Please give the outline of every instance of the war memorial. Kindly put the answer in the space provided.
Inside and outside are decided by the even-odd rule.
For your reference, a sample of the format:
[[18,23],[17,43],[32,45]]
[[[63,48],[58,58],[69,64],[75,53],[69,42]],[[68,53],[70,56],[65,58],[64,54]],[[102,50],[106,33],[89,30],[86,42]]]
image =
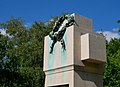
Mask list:
[[106,42],[104,36],[100,34],[93,32],[93,23],[91,19],[81,16],[77,14],[68,14],[62,16],[56,21],[52,31],[51,31],[49,35],[45,37],[44,42],[44,65],[43,69],[45,73],[45,87],[103,87],[103,77],[102,77],[104,70],[104,65],[106,62]]

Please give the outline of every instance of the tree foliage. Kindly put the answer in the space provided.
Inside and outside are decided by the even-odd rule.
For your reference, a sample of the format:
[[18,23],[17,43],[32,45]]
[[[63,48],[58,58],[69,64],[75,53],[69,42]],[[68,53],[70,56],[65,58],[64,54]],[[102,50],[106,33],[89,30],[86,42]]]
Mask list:
[[5,35],[0,34],[0,87],[7,87],[5,86],[12,87],[44,87],[44,74],[42,69],[43,67],[43,58],[44,42],[44,38],[51,30],[54,23],[54,19],[53,21],[43,22],[34,22],[30,28],[25,27],[23,20],[19,19],[21,18],[14,19],[16,18],[11,18],[10,20],[4,23],[0,23],[1,29],[2,27],[5,31],[6,29],[7,34]]
[[120,39],[115,39],[117,38],[113,39],[108,43],[107,44],[107,60],[106,69],[104,75],[104,87],[120,87]]

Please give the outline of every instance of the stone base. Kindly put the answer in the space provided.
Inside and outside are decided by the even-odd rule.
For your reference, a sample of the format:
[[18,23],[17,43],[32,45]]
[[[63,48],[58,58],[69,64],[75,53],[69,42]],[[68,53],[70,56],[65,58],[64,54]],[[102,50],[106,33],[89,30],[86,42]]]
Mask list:
[[100,69],[98,68],[102,66],[95,64],[91,64],[87,62],[85,62],[84,65],[85,65],[84,67],[76,66],[71,66],[61,67],[61,68],[49,71],[46,71],[45,87],[103,87],[102,73],[103,69],[103,67],[101,71]]

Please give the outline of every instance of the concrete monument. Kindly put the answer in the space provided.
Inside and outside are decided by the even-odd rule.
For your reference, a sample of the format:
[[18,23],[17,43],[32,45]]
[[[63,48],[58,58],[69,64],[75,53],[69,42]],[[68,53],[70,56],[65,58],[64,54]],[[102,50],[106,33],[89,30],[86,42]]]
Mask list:
[[93,32],[92,29],[92,20],[88,18],[86,18],[77,14],[73,14],[69,15],[64,15],[57,20],[59,21],[56,21],[54,28],[53,26],[53,31],[51,31],[49,35],[45,37],[44,52],[44,66],[43,68],[46,76],[45,79],[45,87],[103,87],[103,83],[102,76],[104,69],[104,65],[106,61],[106,47],[105,38],[101,35]]

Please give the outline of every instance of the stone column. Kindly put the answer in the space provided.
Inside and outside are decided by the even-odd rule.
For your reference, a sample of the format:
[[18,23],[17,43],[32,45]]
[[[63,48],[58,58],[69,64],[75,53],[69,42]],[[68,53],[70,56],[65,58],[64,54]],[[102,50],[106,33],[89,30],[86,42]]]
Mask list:
[[[45,87],[103,87],[103,83],[102,76],[104,69],[104,65],[106,61],[106,47],[105,38],[101,35],[93,32],[92,29],[92,20],[76,14],[71,14],[74,16],[76,23],[76,24],[70,27],[68,27],[66,32],[63,38],[64,38],[66,46],[66,50],[64,51],[61,46],[61,43],[59,42],[56,43],[52,54],[48,53],[50,52],[50,46],[52,42],[48,35],[45,37],[44,52],[44,66],[43,68],[46,76],[45,79]],[[66,21],[64,21],[63,25],[64,25]]]

